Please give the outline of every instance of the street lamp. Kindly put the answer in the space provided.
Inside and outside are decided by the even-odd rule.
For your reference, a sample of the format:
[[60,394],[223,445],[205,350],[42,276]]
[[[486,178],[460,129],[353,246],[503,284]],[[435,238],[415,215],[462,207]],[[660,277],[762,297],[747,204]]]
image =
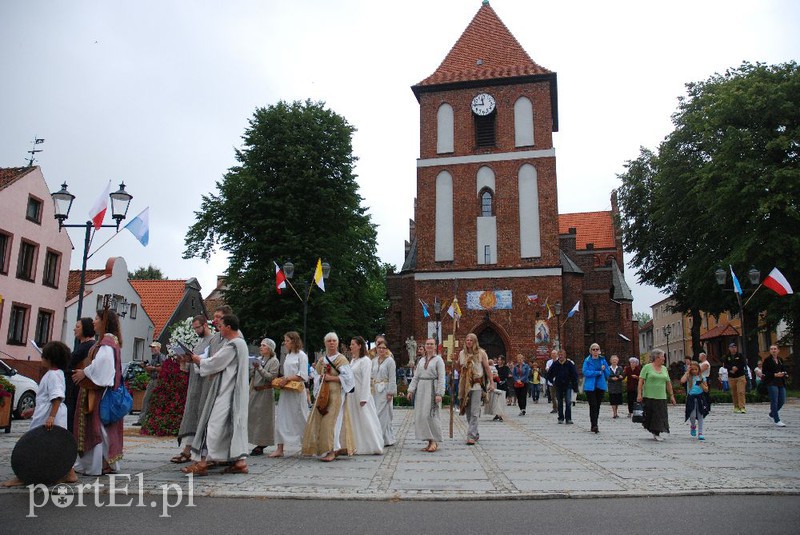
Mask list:
[[561,345],[561,326],[560,317],[562,309],[562,306],[559,300],[554,305],[554,311],[557,318],[557,330],[556,337],[557,335],[556,341],[557,341],[556,345],[556,349],[560,350],[562,346]]
[[663,327],[663,333],[666,338],[667,351],[667,355],[666,362],[668,366],[670,363],[669,340],[669,336],[670,336],[672,330],[670,325],[667,325]]
[[[84,224],[65,224],[70,212],[75,196],[68,191],[66,182],[64,182],[60,190],[51,194],[54,203],[55,217],[59,223],[59,232],[63,228],[85,228],[85,234],[77,312],[77,321],[82,317],[83,301],[85,286],[85,279],[89,249],[91,240],[93,224],[90,219]],[[117,191],[109,194],[111,200],[112,214],[115,225],[101,225],[97,228],[115,228],[118,233],[120,224],[126,217],[130,203],[133,197],[126,191],[124,182],[122,182]]]
[[[303,282],[303,296],[301,300],[303,303],[303,348],[307,351],[306,341],[307,333],[307,321],[308,301],[310,297],[310,293],[311,289],[309,281],[304,279]],[[295,265],[290,261],[286,261],[283,266],[283,272],[287,279],[292,279],[295,269]],[[321,263],[323,280],[328,278],[330,273],[331,268],[330,264],[326,262]]]
[[[736,293],[737,301],[739,308],[739,313],[741,329],[742,343],[742,355],[750,367],[747,353],[747,342],[744,313],[744,306],[742,300],[742,295],[734,289],[724,288],[727,278],[727,271],[722,268],[718,268],[714,273],[717,284],[723,287],[723,291],[732,291]],[[752,286],[758,286],[760,279],[760,271],[752,265],[748,273],[748,280]],[[746,291],[743,288],[742,292]],[[748,375],[748,381],[750,376]]]
[[441,300],[440,302],[437,296],[434,300],[435,325],[435,329],[437,352],[438,353],[440,352],[439,348],[440,342],[440,331],[441,309]]

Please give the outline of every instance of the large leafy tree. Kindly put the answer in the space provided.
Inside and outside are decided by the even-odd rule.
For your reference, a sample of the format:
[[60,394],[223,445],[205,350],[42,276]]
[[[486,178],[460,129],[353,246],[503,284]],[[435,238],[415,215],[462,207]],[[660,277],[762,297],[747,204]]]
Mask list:
[[141,266],[133,272],[128,272],[129,279],[152,280],[164,280],[165,278],[162,272],[159,268],[149,264],[147,267]]
[[[288,330],[303,331],[303,304],[288,286],[279,296],[276,291],[274,261],[281,265],[290,259],[295,266],[294,286],[302,297],[309,296],[307,344],[312,348],[321,348],[324,333],[335,329],[341,338],[358,334],[370,337],[383,330],[383,319],[387,304],[385,285],[386,266],[381,265],[376,256],[376,229],[362,204],[353,169],[355,161],[351,142],[354,129],[345,119],[325,107],[324,102],[282,102],[256,110],[243,137],[244,147],[235,153],[239,164],[231,168],[217,184],[217,192],[202,196],[201,207],[186,236],[184,257],[208,258],[217,246],[229,253],[226,300],[240,317],[248,337],[268,335],[278,340]],[[313,286],[304,290],[304,283],[310,283],[318,257],[331,264],[331,273],[325,284],[325,293]]]
[[[800,268],[795,260],[800,256],[800,148],[800,70],[795,62],[771,66],[747,63],[702,82],[687,84],[687,96],[681,99],[673,120],[676,129],[661,143],[657,152],[642,149],[638,158],[627,163],[619,193],[624,248],[630,253],[640,281],[661,287],[676,296],[678,311],[691,313],[694,318],[692,334],[696,352],[699,347],[700,310],[716,313],[726,310],[739,311],[733,294],[717,287],[713,275],[716,268],[732,265],[743,285],[751,265],[760,268],[763,277],[775,266],[796,286],[800,286]],[[745,311],[750,359],[757,353],[755,330],[758,312],[766,312],[765,319],[771,329],[782,319],[787,321],[796,361],[800,356],[800,296],[781,297],[763,288],[753,296]]]

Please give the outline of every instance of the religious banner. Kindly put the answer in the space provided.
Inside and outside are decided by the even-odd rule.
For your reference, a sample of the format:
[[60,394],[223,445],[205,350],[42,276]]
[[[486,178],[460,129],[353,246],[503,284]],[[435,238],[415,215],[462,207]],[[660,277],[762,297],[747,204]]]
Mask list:
[[512,310],[512,290],[487,290],[485,291],[471,291],[467,292],[467,309],[472,310]]
[[[428,330],[427,334],[427,338],[431,338],[436,340],[436,327],[437,323],[434,321],[428,321],[427,324]],[[442,338],[441,325],[440,327],[438,345],[442,345]]]
[[536,320],[535,337],[535,342],[538,346],[538,344],[549,344],[550,340],[549,327],[545,320]]

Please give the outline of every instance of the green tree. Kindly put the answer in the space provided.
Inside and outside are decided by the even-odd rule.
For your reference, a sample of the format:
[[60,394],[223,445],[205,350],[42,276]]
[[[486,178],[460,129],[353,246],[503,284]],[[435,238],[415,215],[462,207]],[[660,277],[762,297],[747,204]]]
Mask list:
[[635,312],[633,315],[635,320],[636,319],[638,323],[640,328],[644,326],[648,322],[652,320],[651,315],[645,312]]
[[[700,309],[715,314],[725,310],[739,311],[733,293],[720,290],[714,280],[714,270],[732,265],[744,287],[750,265],[759,267],[763,277],[776,265],[790,281],[800,285],[800,271],[795,260],[800,254],[800,136],[800,70],[795,62],[771,66],[747,63],[702,82],[687,84],[687,96],[682,98],[673,119],[675,130],[661,143],[657,153],[642,148],[639,158],[627,163],[619,193],[623,243],[640,280],[667,289],[677,300],[676,310],[690,313],[694,318],[692,335],[695,351],[699,350]],[[766,311],[767,326],[773,329],[782,318],[788,322],[796,366],[800,357],[800,298],[795,295],[782,298],[767,290],[758,291],[744,310],[751,363],[757,354],[756,332],[757,312]]]
[[162,273],[160,269],[150,264],[146,267],[141,267],[137,268],[134,272],[129,272],[128,275],[129,279],[138,280],[164,280],[166,277]]
[[[245,147],[235,152],[238,165],[231,168],[217,184],[217,192],[203,196],[201,207],[186,236],[184,258],[199,257],[207,260],[216,246],[229,253],[226,299],[241,319],[245,331],[250,337],[268,334],[277,340],[288,330],[303,331],[303,305],[289,286],[278,296],[275,286],[275,261],[280,265],[289,260],[295,265],[294,286],[300,295],[309,295],[307,343],[313,348],[321,347],[324,334],[334,329],[343,338],[359,334],[370,338],[383,330],[383,319],[388,303],[385,286],[386,266],[381,266],[376,255],[376,229],[362,204],[353,170],[356,159],[352,154],[352,125],[319,102],[282,102],[256,110],[243,137]],[[304,283],[310,282],[318,257],[331,264],[331,273],[325,284],[324,293],[312,285],[308,294],[304,294]]]

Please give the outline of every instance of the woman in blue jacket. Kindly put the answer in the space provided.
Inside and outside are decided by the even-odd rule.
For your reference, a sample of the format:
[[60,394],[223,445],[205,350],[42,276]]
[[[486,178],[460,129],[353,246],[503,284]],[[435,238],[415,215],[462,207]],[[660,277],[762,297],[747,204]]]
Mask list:
[[607,379],[610,373],[608,365],[604,357],[601,356],[600,347],[597,343],[593,343],[590,347],[590,353],[584,360],[582,371],[584,378],[584,389],[589,405],[589,410],[591,427],[591,431],[595,433],[599,433],[598,420],[601,403],[607,388]]

